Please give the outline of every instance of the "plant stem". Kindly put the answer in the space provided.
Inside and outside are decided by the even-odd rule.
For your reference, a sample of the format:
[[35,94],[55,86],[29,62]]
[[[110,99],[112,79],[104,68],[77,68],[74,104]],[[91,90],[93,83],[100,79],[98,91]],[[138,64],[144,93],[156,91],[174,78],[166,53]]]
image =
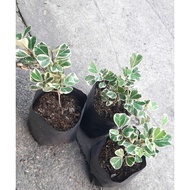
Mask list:
[[58,92],[58,97],[59,107],[62,107],[61,102],[61,98],[60,97],[61,95],[58,91],[57,94]]

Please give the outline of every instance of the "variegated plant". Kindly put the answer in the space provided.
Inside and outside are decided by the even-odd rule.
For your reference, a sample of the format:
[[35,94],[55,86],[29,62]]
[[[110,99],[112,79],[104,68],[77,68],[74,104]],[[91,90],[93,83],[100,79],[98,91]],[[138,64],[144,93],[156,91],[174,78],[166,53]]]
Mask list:
[[[126,110],[130,113],[134,115],[137,115],[140,110],[150,102],[146,101],[142,102],[138,100],[141,98],[141,94],[138,91],[137,87],[135,86],[135,82],[140,80],[140,75],[139,70],[137,66],[141,62],[142,58],[142,57],[139,53],[137,56],[134,52],[130,58],[130,68],[126,67],[122,68],[122,72],[123,76],[119,75],[117,75],[113,72],[109,70],[105,69],[103,69],[99,71],[94,63],[90,63],[88,70],[91,74],[86,76],[85,79],[86,80],[88,84],[93,85],[97,82],[100,89],[102,89],[101,93],[102,101],[105,102],[106,106],[109,106],[113,104],[118,104],[118,105],[122,104]],[[153,104],[155,104],[154,101]]]
[[70,57],[71,53],[70,49],[67,44],[62,44],[56,48],[51,51],[49,47],[43,42],[37,43],[36,37],[30,35],[31,26],[28,26],[23,33],[16,34],[16,45],[21,48],[16,50],[16,58],[19,59],[19,63],[16,64],[23,69],[31,69],[30,78],[31,82],[36,83],[30,87],[33,90],[37,90],[41,89],[46,92],[54,91],[58,93],[59,104],[61,107],[60,96],[62,94],[69,94],[73,89],[73,85],[75,85],[79,80],[75,73],[71,73],[67,75],[65,73],[65,69],[71,66]]
[[122,68],[122,75],[117,75],[113,72],[107,69],[103,69],[99,71],[94,63],[90,63],[88,70],[91,74],[86,76],[85,79],[89,85],[93,85],[98,82],[98,86],[101,90],[101,97],[106,106],[115,105],[121,105],[127,110],[128,116],[124,113],[115,113],[113,119],[118,129],[110,129],[109,134],[110,139],[117,143],[122,147],[115,151],[115,156],[110,159],[110,162],[114,169],[119,169],[124,161],[125,161],[128,166],[132,166],[136,163],[142,162],[142,156],[148,157],[155,157],[159,152],[158,148],[163,147],[170,144],[171,136],[166,133],[162,126],[166,125],[168,119],[167,115],[164,115],[161,126],[156,126],[152,123],[147,111],[150,110],[154,110],[158,108],[158,106],[156,102],[149,100],[142,100],[142,97],[134,83],[140,80],[140,75],[139,71],[138,66],[142,59],[142,55],[133,53],[130,58],[130,68],[126,67]]
[[[119,149],[115,151],[115,156],[110,159],[110,162],[114,169],[120,169],[124,161],[128,166],[132,167],[135,163],[139,163],[142,162],[142,156],[144,156],[148,158],[153,157],[155,157],[159,152],[158,148],[166,146],[171,144],[170,143],[171,137],[162,127],[167,124],[168,119],[167,115],[164,115],[161,126],[156,126],[149,121],[144,122],[144,121],[137,127],[139,128],[135,127],[134,126],[133,116],[129,116],[124,113],[116,113],[113,118],[115,123],[117,127],[116,129],[110,129],[109,134],[110,139],[118,144],[120,147]],[[142,126],[141,131],[140,129],[140,125]],[[141,121],[142,119],[144,117],[141,117]]]

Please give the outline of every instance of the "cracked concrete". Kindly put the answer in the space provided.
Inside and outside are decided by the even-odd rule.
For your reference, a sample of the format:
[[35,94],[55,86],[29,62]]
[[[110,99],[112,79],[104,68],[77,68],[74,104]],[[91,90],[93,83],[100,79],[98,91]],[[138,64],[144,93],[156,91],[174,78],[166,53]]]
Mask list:
[[[144,98],[149,98],[157,102],[159,106],[158,111],[151,113],[152,118],[158,125],[163,114],[167,113],[169,117],[169,123],[166,129],[174,138],[174,109],[173,105],[174,97],[174,64],[173,60],[174,54],[174,46],[173,0],[143,0],[130,1],[128,0],[90,0],[84,1],[80,0],[66,1],[57,0],[31,1],[22,0],[17,0],[18,6],[16,17],[16,32],[18,33],[23,31],[26,25],[31,25],[32,29],[31,34],[36,36],[38,41],[43,41],[52,48],[57,46],[62,43],[66,43],[70,46],[72,53],[71,59],[73,66],[69,71],[75,71],[80,78],[80,82],[75,86],[87,94],[91,87],[87,85],[84,79],[87,74],[87,69],[88,65],[92,60],[96,63],[99,69],[106,68],[113,70],[117,73],[121,73],[121,67],[128,65],[130,56],[134,51],[143,55],[143,61],[139,67],[141,71],[141,80],[139,83],[139,89],[142,93]],[[89,183],[85,163],[76,142],[69,144],[52,147],[39,147],[29,133],[26,122],[30,105],[34,94],[34,92],[29,91],[29,72],[20,69],[16,69],[16,151],[16,184],[17,190],[72,190],[79,189],[98,190],[99,188]],[[174,189],[174,145],[161,150],[157,158],[147,160],[147,166],[127,187],[119,188],[119,190],[129,189],[133,190],[138,189],[145,190],[170,190]],[[105,190],[114,188],[103,188]]]

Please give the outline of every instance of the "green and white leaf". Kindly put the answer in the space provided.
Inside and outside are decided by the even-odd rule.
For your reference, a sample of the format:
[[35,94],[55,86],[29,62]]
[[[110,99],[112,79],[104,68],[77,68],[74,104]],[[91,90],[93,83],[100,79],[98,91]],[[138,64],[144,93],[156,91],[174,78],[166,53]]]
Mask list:
[[106,94],[109,98],[114,99],[112,100],[116,99],[117,95],[116,93],[112,91],[108,91]]
[[109,100],[106,101],[106,106],[111,106],[114,102],[115,101]]
[[16,34],[16,40],[20,40],[22,38],[22,34],[21,33],[17,33],[19,34]]
[[[105,80],[111,82],[116,80],[117,76],[111,71],[108,71],[105,77],[104,78]],[[115,82],[113,83],[117,84]],[[113,84],[112,83],[112,85],[113,85]]]
[[137,155],[135,155],[135,162],[137,163],[141,163],[143,161],[142,158]]
[[38,58],[36,58],[42,68],[45,68],[51,64],[53,64],[51,58],[49,56],[42,54],[41,54],[36,57]]
[[162,126],[166,125],[168,122],[168,117],[165,113],[162,119]]
[[153,147],[151,142],[150,142],[148,138],[146,138],[145,141],[145,143],[148,149],[152,152],[154,149],[154,147]]
[[85,78],[86,81],[88,82],[94,80],[95,80],[95,76],[91,75],[87,75]]
[[36,85],[37,87],[44,88],[45,86],[43,82],[37,82]]
[[154,140],[159,140],[163,139],[166,135],[166,131],[158,127],[155,129],[154,128],[153,136]]
[[29,55],[23,50],[21,50],[17,49],[16,52],[16,57],[19,58],[23,58],[30,57],[30,55]]
[[[49,72],[44,73],[44,83],[48,84],[47,83],[51,83],[54,80],[54,77],[53,76],[51,76],[51,74]],[[49,85],[49,84],[48,85]]]
[[38,90],[42,88],[40,87],[35,85],[31,85],[30,88],[30,90]]
[[67,76],[64,81],[63,84],[64,85],[69,87],[74,85],[79,82],[79,80],[76,74],[75,73],[71,73],[68,75]]
[[119,141],[118,140],[117,136],[119,135],[119,131],[115,129],[110,129],[109,131],[109,135],[110,139],[114,141],[115,142]]
[[121,157],[113,157],[110,159],[110,163],[115,170],[117,170],[121,168],[123,162],[123,158]]
[[89,85],[94,85],[96,83],[95,78],[95,76],[91,75],[87,75],[85,78],[85,79]]
[[57,66],[57,71],[63,73],[64,70],[63,67],[58,64],[57,64],[56,68]]
[[156,102],[151,102],[151,110],[155,110],[158,109],[158,106]]
[[124,137],[129,138],[132,133],[134,130],[131,126],[129,126],[125,127],[122,131],[122,135],[123,133]]
[[45,86],[42,90],[45,92],[51,92],[53,89],[53,87],[47,86]]
[[163,139],[159,140],[154,140],[154,143],[159,147],[163,147],[169,145],[171,145],[171,141],[170,143],[171,139],[171,136],[170,135],[166,135]]
[[143,104],[142,106],[141,102],[137,102],[137,101],[133,103],[134,108],[138,110],[143,110]]
[[69,68],[71,65],[71,63],[69,59],[58,59],[56,60],[58,65],[59,65],[65,69],[65,68]]
[[141,98],[141,94],[140,93],[139,95],[137,90],[132,90],[131,94],[130,95],[130,99],[137,99]]
[[60,88],[60,84],[56,83],[50,83],[49,86],[54,88],[55,89],[59,89]]
[[152,137],[153,133],[155,129],[152,127],[150,128],[149,128],[148,132],[148,136],[151,137]]
[[48,46],[43,42],[41,42],[36,45],[38,46],[35,46],[33,51],[34,51],[35,56],[42,55],[40,54],[50,56],[49,50],[50,51]]
[[122,127],[126,126],[129,121],[129,117],[124,113],[118,113],[114,114],[114,118],[113,116],[114,121],[118,128],[122,128]]
[[135,164],[135,158],[132,156],[126,156],[125,160],[127,165],[131,167],[132,166]]
[[125,77],[131,74],[131,70],[129,69],[127,68],[129,67],[124,67],[123,69],[122,67],[123,74]]
[[27,37],[28,43],[28,49],[30,49],[32,51],[33,50],[36,43],[36,37],[34,36],[30,37],[30,36]]
[[115,154],[119,157],[123,157],[124,155],[124,150],[121,148],[117,150],[116,149]]
[[89,64],[88,70],[90,73],[97,74],[98,72],[96,65],[92,62]]
[[22,37],[24,38],[30,31],[31,30],[31,26],[28,26],[25,30]]
[[67,57],[68,58],[69,57],[71,53],[70,54],[70,49],[67,44],[63,44],[59,46],[57,50],[56,48],[57,54],[56,55],[56,59],[62,58],[60,59]]
[[138,54],[137,56],[134,52],[130,58],[130,64],[131,68],[133,68],[139,64],[142,59],[142,55]]
[[121,87],[123,86],[125,82],[123,78],[119,77],[117,78],[118,84],[118,86]]
[[105,88],[106,86],[105,82],[100,82],[98,86],[100,87],[98,88]]
[[123,140],[119,142],[118,141],[118,145],[126,147],[132,146],[133,144],[127,141]]
[[73,88],[71,87],[61,87],[59,91],[61,94],[68,94],[72,92]]
[[33,80],[34,83],[34,81],[37,82],[42,82],[43,80],[42,76],[39,70],[38,69],[34,69],[31,73],[30,76]]
[[126,148],[127,153],[134,155],[135,155],[135,151],[136,147],[135,145],[131,145]]
[[139,81],[141,76],[139,73],[138,69],[136,66],[132,71],[131,75],[130,76],[132,80],[136,80]]
[[139,158],[140,156],[140,159],[143,155],[143,149],[139,147],[136,147],[135,150],[136,156],[137,154]]

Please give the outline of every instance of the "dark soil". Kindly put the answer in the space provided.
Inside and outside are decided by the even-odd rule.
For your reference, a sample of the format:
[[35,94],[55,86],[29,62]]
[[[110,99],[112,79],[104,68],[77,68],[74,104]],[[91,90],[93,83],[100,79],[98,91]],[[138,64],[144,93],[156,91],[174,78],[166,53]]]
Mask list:
[[110,159],[114,156],[115,156],[115,153],[114,153],[117,149],[122,148],[115,142],[114,142],[108,138],[105,145],[103,146],[101,151],[99,155],[99,162],[101,167],[108,173],[112,180],[112,181],[121,182],[128,178],[130,175],[142,169],[142,163],[137,163],[130,167],[125,164],[125,162],[123,162],[122,166],[120,169],[116,170],[112,167],[110,163]]
[[75,126],[79,119],[80,118],[81,108],[78,101],[73,96],[69,95],[61,95],[61,103],[62,107],[59,106],[58,100],[58,96],[56,92],[50,92],[42,95],[35,103],[33,109],[45,119],[47,123],[57,130],[60,131],[66,131],[70,129]]
[[106,106],[106,103],[101,100],[101,91],[104,89],[99,89],[98,86],[95,90],[94,99],[94,107],[96,111],[99,115],[100,116],[111,121],[113,121],[113,117],[115,113],[126,113],[128,116],[129,114],[126,109],[125,110],[123,104],[121,104],[119,105],[118,103],[110,105],[111,106]]

